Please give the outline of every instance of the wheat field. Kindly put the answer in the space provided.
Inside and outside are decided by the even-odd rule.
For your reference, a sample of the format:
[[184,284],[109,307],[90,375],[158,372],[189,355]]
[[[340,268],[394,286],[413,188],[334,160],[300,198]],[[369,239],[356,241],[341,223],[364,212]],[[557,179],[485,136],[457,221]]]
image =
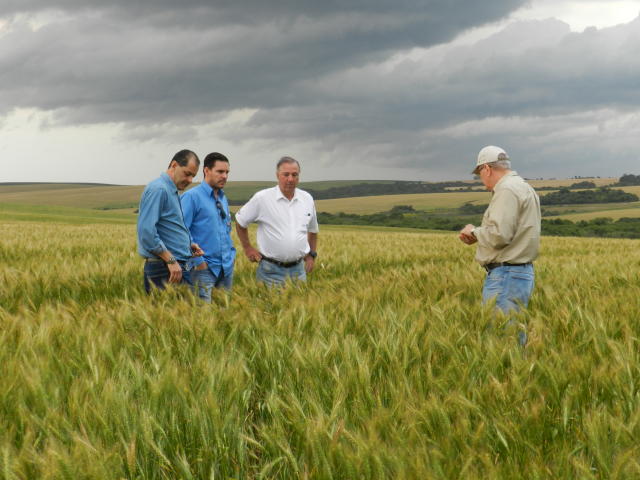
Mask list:
[[473,249],[462,245],[453,234],[324,227],[320,233],[318,266],[308,283],[270,292],[254,282],[254,267],[239,256],[232,297],[220,294],[213,305],[205,305],[178,289],[148,299],[141,286],[141,261],[135,253],[135,226],[112,224],[63,224],[5,221],[0,239],[0,479],[447,479],[640,478],[640,324],[640,242],[631,240],[544,238],[531,308],[518,319],[528,325],[530,341],[525,350],[479,303],[483,271],[473,263]]

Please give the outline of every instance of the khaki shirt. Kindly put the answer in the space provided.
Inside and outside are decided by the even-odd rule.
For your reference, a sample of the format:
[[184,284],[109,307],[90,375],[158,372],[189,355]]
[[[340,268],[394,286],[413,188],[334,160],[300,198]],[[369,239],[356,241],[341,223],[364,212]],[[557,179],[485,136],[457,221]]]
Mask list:
[[531,262],[538,256],[541,224],[541,215],[539,198],[534,189],[527,183],[514,171],[510,171],[502,177],[494,187],[492,199],[484,214],[481,226],[475,228],[474,233],[478,241],[476,260],[482,265],[501,262],[514,263],[526,263]]

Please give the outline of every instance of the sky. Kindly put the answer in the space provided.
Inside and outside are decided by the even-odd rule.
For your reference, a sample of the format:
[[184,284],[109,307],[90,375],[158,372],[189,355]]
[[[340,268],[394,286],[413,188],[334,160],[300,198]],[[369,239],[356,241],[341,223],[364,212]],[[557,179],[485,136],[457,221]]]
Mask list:
[[499,145],[508,152],[514,169],[527,178],[568,178],[576,176],[619,176],[625,173],[640,174],[640,0],[323,0],[186,0],[179,2],[167,0],[0,0],[0,182],[81,182],[145,184],[164,171],[174,153],[186,147],[202,157],[216,150],[230,157],[231,180],[275,180],[275,164],[282,155],[294,156],[302,164],[301,180],[374,179],[435,181],[469,179],[478,152],[484,145]]

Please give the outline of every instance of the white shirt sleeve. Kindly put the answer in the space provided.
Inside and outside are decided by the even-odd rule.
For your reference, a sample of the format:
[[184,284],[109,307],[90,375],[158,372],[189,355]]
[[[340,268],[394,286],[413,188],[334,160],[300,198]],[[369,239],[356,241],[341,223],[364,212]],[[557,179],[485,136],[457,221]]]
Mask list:
[[319,231],[319,227],[318,225],[316,212],[315,205],[311,199],[313,205],[312,216],[308,226],[308,232],[313,233],[318,233]]
[[247,228],[249,224],[255,222],[259,217],[260,211],[260,207],[259,192],[254,194],[250,200],[243,206],[239,210],[235,215],[235,219],[238,225],[239,225],[243,228]]

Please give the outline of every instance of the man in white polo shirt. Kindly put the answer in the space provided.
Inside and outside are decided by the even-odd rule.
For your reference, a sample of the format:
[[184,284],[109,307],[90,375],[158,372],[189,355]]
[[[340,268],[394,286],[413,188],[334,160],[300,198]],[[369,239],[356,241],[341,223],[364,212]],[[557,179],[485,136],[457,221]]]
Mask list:
[[[258,280],[269,286],[284,285],[287,279],[296,280],[306,280],[306,274],[312,272],[316,256],[318,226],[314,201],[310,194],[295,187],[299,184],[300,166],[296,159],[289,157],[282,157],[277,164],[276,170],[278,185],[258,192],[236,214],[236,230],[245,253],[250,261],[259,263],[256,275]],[[257,238],[259,251],[251,245],[247,229],[250,223],[258,223]]]

